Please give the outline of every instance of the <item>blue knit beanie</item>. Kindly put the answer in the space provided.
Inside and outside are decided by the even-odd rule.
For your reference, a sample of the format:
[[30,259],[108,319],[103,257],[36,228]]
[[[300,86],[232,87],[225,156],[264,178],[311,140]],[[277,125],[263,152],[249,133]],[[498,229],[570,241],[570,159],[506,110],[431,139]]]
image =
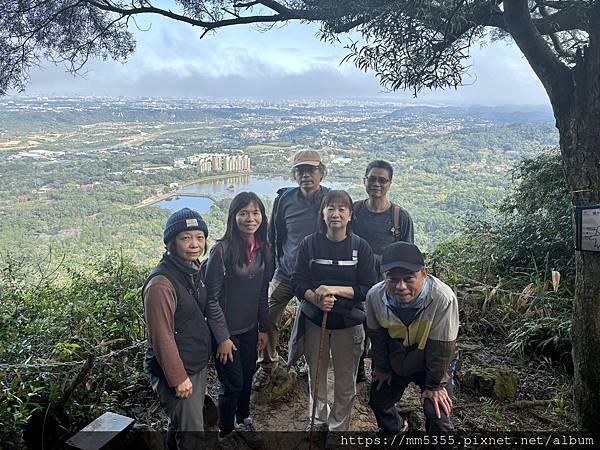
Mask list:
[[208,228],[206,223],[203,219],[200,214],[195,211],[188,208],[183,208],[173,213],[167,220],[164,228],[163,239],[165,244],[174,239],[177,234],[184,231],[199,230],[204,231],[205,237],[208,237]]

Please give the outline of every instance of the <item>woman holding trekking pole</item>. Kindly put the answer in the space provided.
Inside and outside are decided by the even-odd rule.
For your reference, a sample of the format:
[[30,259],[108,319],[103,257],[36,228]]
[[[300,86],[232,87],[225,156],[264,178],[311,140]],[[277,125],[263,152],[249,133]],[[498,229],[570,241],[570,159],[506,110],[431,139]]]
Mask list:
[[[321,432],[328,431],[327,442],[328,446],[334,445],[337,439],[336,432],[346,432],[349,428],[352,408],[356,395],[356,376],[364,338],[362,323],[365,316],[364,302],[367,291],[375,283],[374,262],[372,251],[366,241],[351,232],[352,201],[347,191],[333,190],[327,193],[322,202],[319,231],[304,238],[299,248],[295,269],[292,276],[292,283],[296,296],[303,301],[297,315],[291,340],[289,362],[293,362],[303,352],[309,367],[309,418],[308,432],[314,420],[314,431]],[[330,352],[332,357],[334,374],[334,398],[331,408],[327,402],[327,370]]]

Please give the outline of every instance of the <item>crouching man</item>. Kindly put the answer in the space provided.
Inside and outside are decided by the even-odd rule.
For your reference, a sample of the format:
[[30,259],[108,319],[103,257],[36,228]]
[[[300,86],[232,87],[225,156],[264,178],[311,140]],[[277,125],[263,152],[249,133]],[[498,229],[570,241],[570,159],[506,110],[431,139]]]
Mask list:
[[381,270],[385,279],[371,288],[367,295],[367,330],[372,342],[372,359],[374,367],[370,395],[370,405],[374,412],[379,427],[382,431],[395,433],[405,431],[407,427],[395,406],[402,396],[407,385],[412,381],[421,388],[421,402],[425,413],[427,433],[446,433],[454,431],[450,417],[452,410],[452,391],[449,373],[449,367],[455,356],[459,320],[457,299],[450,287],[435,277],[428,275],[421,252],[413,243],[397,242],[386,247],[382,253]]

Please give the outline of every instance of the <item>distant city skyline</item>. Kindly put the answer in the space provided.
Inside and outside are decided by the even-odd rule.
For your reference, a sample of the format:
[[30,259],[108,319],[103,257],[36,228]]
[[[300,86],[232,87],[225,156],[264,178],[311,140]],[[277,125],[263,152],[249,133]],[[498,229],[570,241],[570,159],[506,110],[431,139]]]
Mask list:
[[466,86],[446,91],[422,91],[416,99],[411,92],[384,92],[374,74],[361,72],[351,63],[339,64],[347,52],[343,47],[350,39],[334,45],[320,41],[316,36],[318,25],[293,23],[262,32],[251,26],[224,28],[199,40],[200,31],[188,25],[152,16],[137,19],[138,27],[149,31],[132,30],[138,42],[136,50],[125,64],[113,61],[90,61],[85,68],[85,78],[72,76],[59,66],[44,62],[44,70],[34,69],[24,95],[65,95],[187,97],[275,99],[280,98],[370,98],[398,102],[448,105],[521,106],[549,106],[548,98],[539,81],[515,45],[510,42],[496,42],[484,47],[472,46],[471,71],[463,80]]

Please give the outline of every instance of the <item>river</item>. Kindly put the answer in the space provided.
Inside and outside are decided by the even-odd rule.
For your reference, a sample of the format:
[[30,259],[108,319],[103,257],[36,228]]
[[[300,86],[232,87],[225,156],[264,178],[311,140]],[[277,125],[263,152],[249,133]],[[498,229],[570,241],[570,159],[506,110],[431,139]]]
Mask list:
[[[278,189],[282,187],[291,186],[295,186],[295,182],[290,179],[279,176],[253,175],[239,175],[239,176],[217,179],[213,179],[189,185],[180,190],[181,192],[200,193],[205,193],[218,198],[231,198],[236,194],[242,191],[252,191],[261,197],[266,198],[274,198]],[[153,206],[174,211],[186,207],[193,209],[201,213],[205,213],[209,211],[214,202],[210,198],[198,197],[190,197],[184,195],[180,196],[175,196],[157,203]],[[350,183],[330,182],[330,180],[324,184],[335,189],[348,189],[351,185]]]

